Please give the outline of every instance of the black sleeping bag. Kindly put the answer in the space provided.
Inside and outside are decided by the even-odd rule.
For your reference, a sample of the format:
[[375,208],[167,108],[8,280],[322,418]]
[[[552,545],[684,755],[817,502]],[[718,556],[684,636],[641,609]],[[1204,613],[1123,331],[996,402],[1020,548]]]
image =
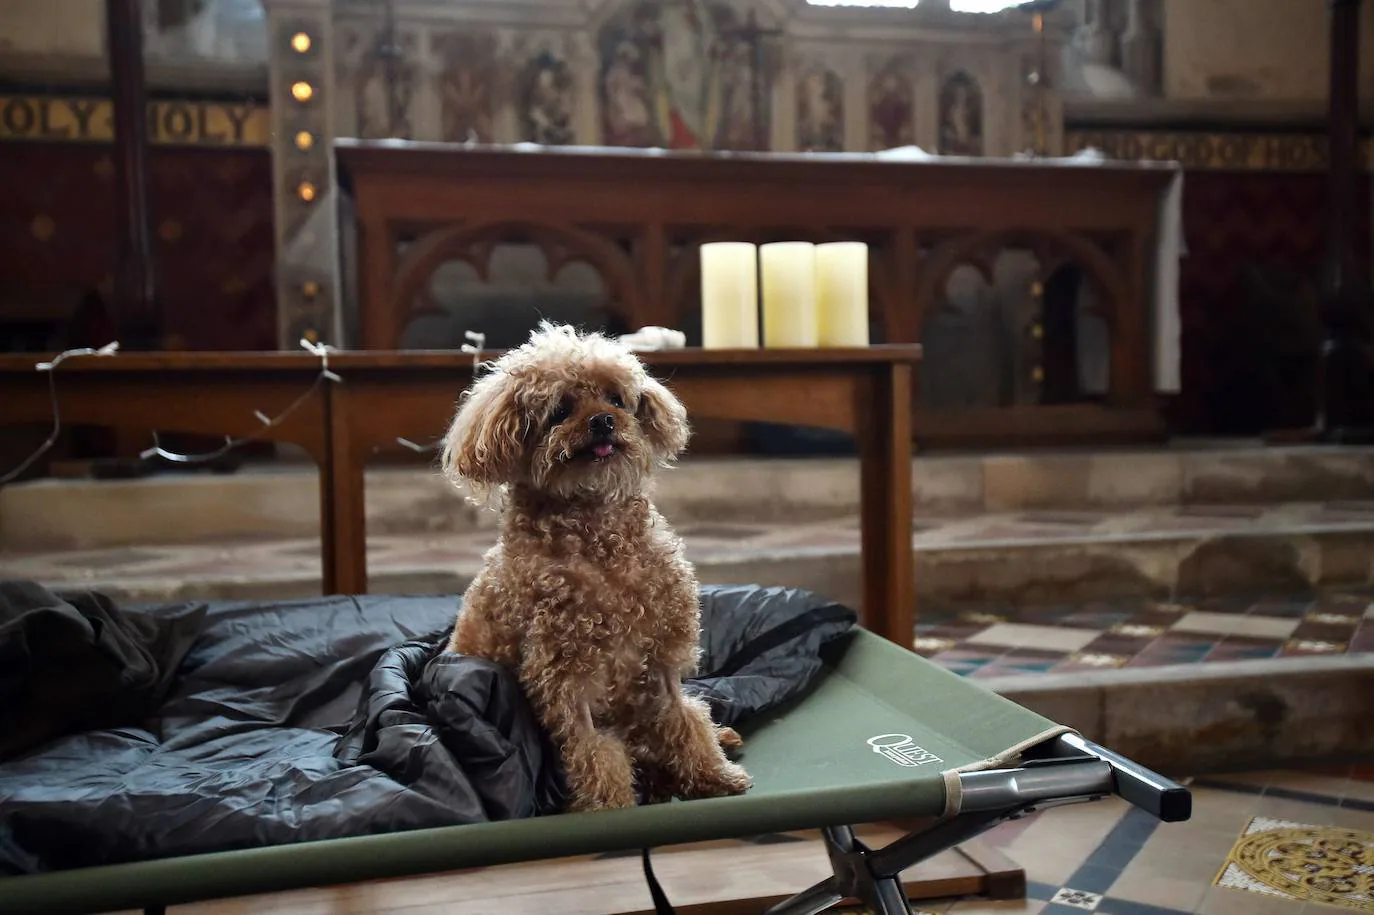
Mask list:
[[[97,594],[56,595],[28,583],[0,583],[0,728],[23,725],[31,743],[4,746],[0,772],[0,874],[8,875],[555,813],[563,807],[563,785],[557,760],[512,675],[493,664],[443,651],[459,602],[455,597],[331,597],[278,602],[225,602],[122,608]],[[820,648],[855,625],[854,612],[807,592],[780,588],[702,587],[703,660],[687,689],[707,699],[718,722],[737,724],[804,691],[821,671]],[[98,665],[103,673],[60,690],[52,685],[84,665]],[[43,721],[64,722],[68,732],[54,736]]]

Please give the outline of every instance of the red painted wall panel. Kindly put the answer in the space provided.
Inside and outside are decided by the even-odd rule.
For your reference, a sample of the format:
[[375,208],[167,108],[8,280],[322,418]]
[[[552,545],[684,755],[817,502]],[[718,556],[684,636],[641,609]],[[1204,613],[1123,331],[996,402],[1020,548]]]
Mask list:
[[[275,347],[274,292],[272,282],[274,247],[270,155],[261,149],[218,150],[163,147],[150,150],[150,201],[157,279],[165,321],[164,343],[170,348],[213,349],[270,349]],[[109,291],[114,262],[115,200],[113,164],[108,146],[10,142],[0,148],[0,276],[0,323],[34,311],[67,314],[92,290]]]
[[[1185,175],[1184,218],[1188,255],[1181,264],[1180,292],[1183,329],[1183,393],[1170,408],[1171,425],[1184,432],[1249,434],[1262,429],[1304,425],[1310,420],[1312,369],[1305,361],[1306,335],[1316,331],[1315,296],[1326,237],[1326,176],[1320,173],[1197,171]],[[1367,275],[1370,243],[1369,207],[1361,206],[1356,231],[1356,249],[1364,254]],[[1368,201],[1371,187],[1367,175],[1358,186],[1361,199]]]

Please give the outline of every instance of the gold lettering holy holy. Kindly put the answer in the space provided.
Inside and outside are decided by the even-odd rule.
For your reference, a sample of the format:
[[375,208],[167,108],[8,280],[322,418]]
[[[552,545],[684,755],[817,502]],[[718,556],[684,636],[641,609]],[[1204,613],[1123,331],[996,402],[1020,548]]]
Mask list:
[[[162,145],[217,146],[267,146],[270,136],[270,118],[266,106],[248,103],[166,100],[151,101],[147,107],[147,129],[150,142]],[[0,140],[67,142],[111,142],[114,136],[113,104],[107,99],[46,96],[0,96]]]

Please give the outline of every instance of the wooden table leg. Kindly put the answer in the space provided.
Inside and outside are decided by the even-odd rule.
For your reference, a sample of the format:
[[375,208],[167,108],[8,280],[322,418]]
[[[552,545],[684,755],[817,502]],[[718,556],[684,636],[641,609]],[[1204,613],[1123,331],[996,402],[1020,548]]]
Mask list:
[[911,402],[912,368],[905,364],[894,364],[877,371],[868,401],[859,405],[858,442],[861,461],[861,518],[864,625],[877,634],[908,648],[912,646],[915,621],[915,593],[913,568],[911,470],[912,453]]
[[366,594],[368,587],[365,504],[364,459],[356,450],[349,432],[351,418],[346,384],[330,384],[328,388],[327,424],[329,439],[328,470],[321,476],[322,520],[321,541],[323,545],[324,594]]
[[318,462],[322,583],[322,593],[326,595],[339,594],[337,572],[338,546],[335,535],[338,528],[335,518],[333,460],[327,446],[325,453]]

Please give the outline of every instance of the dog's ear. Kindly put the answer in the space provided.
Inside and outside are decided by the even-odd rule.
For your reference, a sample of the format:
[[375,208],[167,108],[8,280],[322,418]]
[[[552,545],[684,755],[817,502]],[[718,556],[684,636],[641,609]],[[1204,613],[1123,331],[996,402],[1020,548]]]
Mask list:
[[670,461],[677,456],[686,448],[690,434],[690,427],[685,409],[676,396],[657,380],[646,376],[644,381],[636,411],[636,417],[659,461]]
[[465,483],[478,492],[512,481],[518,471],[528,422],[515,397],[517,385],[505,372],[495,371],[478,380],[461,400],[445,439],[441,459],[442,471],[452,481]]

